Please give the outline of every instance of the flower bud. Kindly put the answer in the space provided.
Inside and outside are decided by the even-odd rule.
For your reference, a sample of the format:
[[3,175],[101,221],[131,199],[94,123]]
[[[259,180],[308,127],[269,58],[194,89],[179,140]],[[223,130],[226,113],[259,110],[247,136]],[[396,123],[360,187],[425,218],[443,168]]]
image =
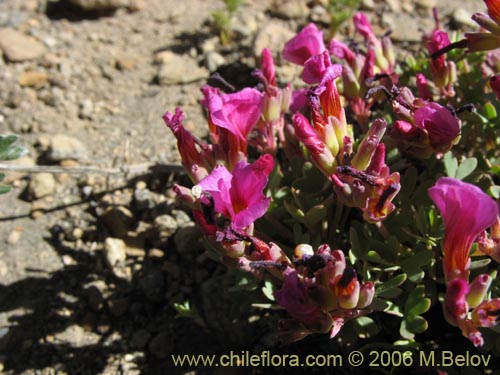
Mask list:
[[356,308],[359,300],[360,286],[356,273],[355,269],[351,267],[347,267],[342,276],[338,282],[335,286],[335,294],[336,294],[339,306],[344,309],[352,309]]
[[492,278],[487,274],[481,274],[476,277],[470,284],[470,289],[467,295],[467,302],[471,308],[474,308],[480,304],[484,299],[492,282]]
[[361,142],[359,146],[355,156],[352,161],[352,166],[357,169],[362,171],[367,169],[374,152],[385,132],[387,125],[386,121],[380,118],[375,120],[365,136]]
[[373,282],[366,282],[361,286],[359,294],[359,298],[357,306],[358,309],[363,309],[367,307],[372,303],[374,295],[375,295],[375,288]]

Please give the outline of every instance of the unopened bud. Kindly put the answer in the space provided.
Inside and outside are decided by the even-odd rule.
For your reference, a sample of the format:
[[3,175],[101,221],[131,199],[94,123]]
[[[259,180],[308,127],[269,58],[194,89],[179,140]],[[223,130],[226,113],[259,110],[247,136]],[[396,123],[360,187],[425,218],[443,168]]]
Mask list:
[[359,298],[357,306],[358,309],[363,309],[367,307],[372,303],[374,295],[375,295],[375,288],[373,282],[366,282],[361,286],[359,294]]
[[474,308],[480,304],[484,299],[492,282],[492,278],[487,274],[481,274],[474,279],[470,285],[469,293],[466,295],[467,302],[471,308]]

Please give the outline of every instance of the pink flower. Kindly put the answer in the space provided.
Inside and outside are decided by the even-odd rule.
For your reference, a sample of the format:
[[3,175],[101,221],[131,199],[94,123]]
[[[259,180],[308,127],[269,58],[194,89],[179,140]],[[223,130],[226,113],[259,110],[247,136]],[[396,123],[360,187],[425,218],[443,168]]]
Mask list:
[[428,191],[430,197],[439,209],[445,225],[444,250],[444,271],[448,282],[458,278],[468,279],[470,261],[469,254],[470,249],[477,236],[496,222],[498,214],[498,207],[495,201],[474,185],[452,178],[442,177]]
[[263,106],[263,94],[257,90],[250,88],[246,88],[239,92],[228,94],[222,94],[216,89],[206,86],[202,88],[205,97],[203,104],[208,108],[210,120],[215,126],[226,129],[237,137],[246,144],[246,140],[248,135],[259,119],[261,115]]
[[302,73],[302,78],[305,83],[310,84],[316,84],[320,82],[328,67],[332,65],[329,53],[325,50],[322,54],[315,55],[306,60],[304,64],[304,69]]
[[317,29],[316,24],[310,23],[295,36],[286,43],[283,50],[283,58],[293,63],[303,66],[307,59],[315,55],[322,53],[325,49],[323,38],[323,33]]
[[446,152],[451,146],[460,133],[460,127],[459,120],[446,108],[437,103],[431,102],[416,110],[414,114],[415,125],[427,131],[430,145],[435,151],[442,152]]
[[268,177],[274,167],[274,160],[271,155],[267,154],[262,156],[252,164],[242,161],[237,163],[231,174],[224,166],[218,166],[205,178],[199,184],[204,192],[210,194],[213,199],[215,207],[215,211],[230,219],[232,228],[239,229],[246,227],[265,214],[270,202],[270,198],[266,198],[263,192],[268,180]]
[[326,313],[313,303],[309,295],[305,284],[299,277],[296,270],[289,269],[283,273],[285,273],[285,280],[282,288],[274,293],[277,302],[286,309],[289,314],[295,319],[304,324],[309,328],[315,328],[321,331],[326,332],[331,328],[332,322],[330,315]]

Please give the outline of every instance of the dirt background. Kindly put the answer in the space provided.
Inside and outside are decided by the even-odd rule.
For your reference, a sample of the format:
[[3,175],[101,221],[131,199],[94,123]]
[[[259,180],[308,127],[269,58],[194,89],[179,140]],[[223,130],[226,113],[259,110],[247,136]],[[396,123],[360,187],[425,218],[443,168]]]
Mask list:
[[[124,0],[0,1],[0,134],[19,134],[21,144],[29,150],[27,156],[10,164],[113,168],[142,165],[155,165],[141,173],[107,176],[101,173],[57,174],[9,174],[7,178],[15,190],[0,197],[0,374],[137,374],[188,373],[190,369],[173,369],[169,353],[211,353],[247,348],[279,348],[276,340],[258,324],[244,328],[229,317],[245,313],[229,310],[225,287],[228,277],[225,269],[204,255],[199,232],[168,190],[174,182],[186,180],[174,165],[179,162],[174,139],[161,120],[163,113],[180,105],[186,113],[188,128],[203,137],[206,121],[199,103],[201,86],[216,71],[237,87],[253,82],[248,79],[262,47],[270,47],[275,54],[280,80],[297,82],[298,69],[282,61],[279,54],[284,42],[303,26],[313,20],[326,30],[329,20],[324,1],[245,1],[233,18],[234,40],[229,46],[222,46],[211,22],[211,12],[224,8],[222,1]],[[432,12],[437,0],[399,1],[364,0],[361,5],[380,35],[390,28],[402,59],[420,47],[421,32],[433,30]],[[458,30],[471,28],[469,15],[484,8],[481,0],[445,1],[438,3],[442,24]],[[188,300],[196,305],[199,315],[196,320],[177,318],[173,305]]]

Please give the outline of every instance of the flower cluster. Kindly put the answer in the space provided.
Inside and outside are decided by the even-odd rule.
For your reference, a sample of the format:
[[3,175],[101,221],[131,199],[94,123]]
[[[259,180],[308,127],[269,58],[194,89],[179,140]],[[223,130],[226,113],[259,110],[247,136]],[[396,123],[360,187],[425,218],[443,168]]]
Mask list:
[[[333,39],[326,44],[322,32],[313,24],[307,25],[285,44],[282,55],[285,60],[300,66],[304,87],[293,90],[291,84],[282,84],[277,76],[272,51],[262,50],[260,68],[253,71],[259,85],[229,92],[205,84],[201,89],[208,122],[208,141],[198,140],[183,126],[184,114],[180,108],[162,117],[176,138],[182,162],[193,184],[191,188],[175,185],[173,189],[192,210],[193,217],[203,232],[206,246],[217,254],[223,263],[271,284],[274,292],[267,296],[287,313],[288,318],[281,320],[279,336],[288,343],[313,333],[327,333],[333,338],[350,322],[377,310],[403,316],[400,333],[407,341],[428,328],[422,315],[432,302],[423,282],[427,271],[434,283],[442,270],[434,266],[439,252],[432,252],[440,235],[426,192],[438,208],[445,226],[442,273],[446,290],[443,300],[444,317],[477,346],[484,344],[480,328],[496,326],[500,308],[500,299],[490,296],[494,272],[472,273],[471,256],[479,254],[500,261],[500,222],[497,203],[476,186],[459,180],[470,175],[474,157],[459,161],[451,153],[472,130],[458,117],[466,106],[457,97],[459,64],[445,58],[443,53],[457,47],[440,27],[435,11],[436,28],[424,38],[427,53],[435,58],[427,62],[427,70],[416,72],[410,78],[400,72],[389,34],[377,38],[365,14],[359,12],[352,17],[356,36],[365,46]],[[486,2],[490,15],[472,17],[491,33],[466,34],[468,51],[480,50],[480,41],[498,39],[500,4],[494,0]],[[482,69],[493,91],[500,99],[500,59],[489,53]],[[495,159],[484,157],[484,166],[496,167]],[[387,99],[391,110],[387,114],[381,111]],[[398,298],[404,290],[413,297]],[[479,243],[474,254],[470,252],[475,241]]]

